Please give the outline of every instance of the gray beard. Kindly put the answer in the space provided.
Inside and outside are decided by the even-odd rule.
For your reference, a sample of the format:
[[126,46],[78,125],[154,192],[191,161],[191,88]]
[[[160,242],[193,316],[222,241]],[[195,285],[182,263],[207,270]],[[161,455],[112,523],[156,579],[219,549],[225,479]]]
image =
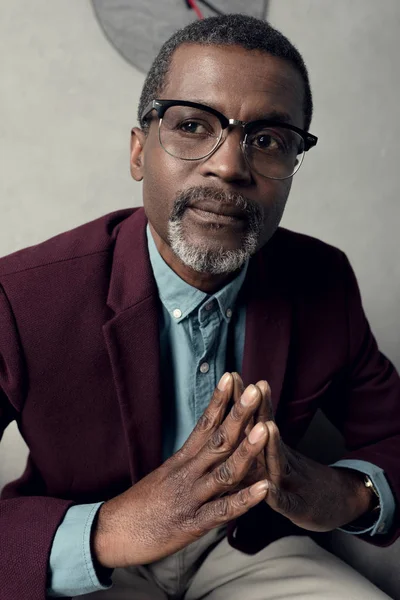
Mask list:
[[[197,272],[215,274],[222,274],[231,273],[239,270],[252,255],[256,252],[262,228],[262,215],[259,207],[249,203],[242,195],[234,193],[228,193],[209,188],[192,188],[180,194],[175,202],[173,211],[169,221],[168,232],[169,242],[172,250],[182,263]],[[211,198],[218,202],[222,202],[234,204],[243,210],[248,216],[248,227],[243,237],[242,247],[235,250],[226,250],[222,247],[216,249],[208,247],[206,243],[195,245],[187,239],[182,221],[183,214],[188,206],[197,200]]]

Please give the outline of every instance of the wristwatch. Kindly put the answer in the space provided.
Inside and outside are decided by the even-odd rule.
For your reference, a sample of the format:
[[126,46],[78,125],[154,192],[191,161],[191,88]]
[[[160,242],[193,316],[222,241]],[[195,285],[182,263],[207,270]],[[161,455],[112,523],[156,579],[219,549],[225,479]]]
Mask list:
[[368,475],[364,475],[364,485],[372,491],[375,497],[375,505],[372,510],[371,512],[376,511],[381,508],[380,507],[380,497],[378,492],[372,481]]
[[379,513],[381,508],[380,503],[380,497],[378,492],[371,479],[368,475],[364,475],[363,484],[372,491],[373,495],[374,505],[368,512],[364,514],[356,520],[351,523],[345,525],[344,529],[350,532],[356,532],[365,530],[370,528],[375,525],[379,517]]

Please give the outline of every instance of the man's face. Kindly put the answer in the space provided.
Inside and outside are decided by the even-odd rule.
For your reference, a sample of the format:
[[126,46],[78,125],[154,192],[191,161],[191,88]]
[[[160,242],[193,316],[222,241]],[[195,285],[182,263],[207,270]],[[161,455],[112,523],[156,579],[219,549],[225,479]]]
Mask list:
[[[157,235],[185,262],[199,271],[221,272],[237,269],[243,260],[226,261],[226,257],[240,256],[245,259],[248,252],[253,253],[268,241],[279,225],[291,185],[291,178],[284,180],[268,179],[251,170],[244,158],[240,145],[242,131],[240,127],[230,129],[224,141],[211,156],[195,161],[186,161],[169,155],[159,144],[157,114],[153,112],[151,126],[142,151],[140,174],[143,179],[143,198],[146,214]],[[179,47],[174,55],[162,98],[199,102],[215,108],[229,118],[247,121],[267,119],[273,114],[286,115],[286,121],[300,128],[304,126],[303,111],[304,87],[300,74],[287,62],[262,52],[250,51],[237,47],[187,45]],[[190,264],[190,253],[197,258],[208,255],[217,259],[217,268],[213,261]]]

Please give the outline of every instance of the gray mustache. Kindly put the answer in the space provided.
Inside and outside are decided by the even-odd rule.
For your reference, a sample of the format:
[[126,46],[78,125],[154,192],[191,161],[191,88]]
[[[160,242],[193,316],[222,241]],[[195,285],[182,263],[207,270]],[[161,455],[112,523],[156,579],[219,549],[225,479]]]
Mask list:
[[233,205],[240,209],[248,218],[251,223],[257,223],[261,221],[262,217],[261,209],[256,205],[249,201],[246,197],[239,193],[233,192],[228,192],[210,187],[202,186],[189,188],[179,193],[175,200],[172,212],[170,217],[170,221],[175,222],[181,219],[186,209],[195,203],[204,200],[211,200],[217,203],[228,204]]

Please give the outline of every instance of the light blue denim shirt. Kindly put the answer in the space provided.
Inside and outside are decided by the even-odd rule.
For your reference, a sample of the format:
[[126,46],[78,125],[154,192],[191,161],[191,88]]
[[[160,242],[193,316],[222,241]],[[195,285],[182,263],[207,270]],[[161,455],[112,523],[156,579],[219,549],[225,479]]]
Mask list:
[[[162,305],[160,315],[161,360],[164,388],[174,391],[166,401],[164,423],[163,455],[165,460],[182,446],[208,404],[214,389],[226,369],[228,330],[233,344],[232,369],[241,372],[244,343],[246,310],[244,306],[238,305],[237,298],[247,272],[247,264],[233,281],[213,295],[209,295],[187,284],[165,263],[158,252],[149,229],[147,228],[148,246],[151,264]],[[75,596],[110,588],[112,580],[100,582],[94,569],[90,548],[90,535],[93,521],[102,502],[93,504],[73,506],[67,512],[57,531],[53,542],[49,563],[48,595],[55,597]],[[394,516],[394,499],[383,470],[365,461],[342,460],[334,466],[355,469],[369,475],[379,493],[381,509],[379,518],[373,527],[364,531],[373,535],[386,532],[390,526]]]

